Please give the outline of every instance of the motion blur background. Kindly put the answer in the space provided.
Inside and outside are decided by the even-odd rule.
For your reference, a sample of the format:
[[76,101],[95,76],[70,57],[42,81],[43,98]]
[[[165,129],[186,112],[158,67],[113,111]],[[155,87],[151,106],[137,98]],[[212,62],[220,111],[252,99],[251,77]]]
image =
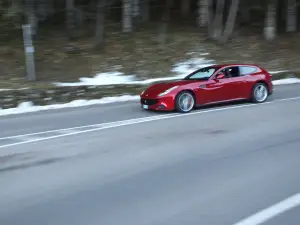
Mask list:
[[[139,80],[169,76],[171,67],[178,62],[192,58],[203,59],[203,64],[207,64],[207,60],[212,60],[217,63],[257,63],[269,70],[290,70],[297,74],[300,60],[299,55],[300,44],[298,6],[300,1],[294,0],[22,0],[0,0],[0,89],[36,88],[41,89],[53,88],[53,82],[74,82],[83,77],[92,77],[100,73],[117,71],[123,74],[130,75],[134,74]],[[36,73],[36,81],[32,82],[26,81],[26,67],[23,42],[22,25],[31,23]],[[116,94],[137,94],[144,88],[129,88],[124,86],[112,87],[104,94],[97,95],[97,97]]]

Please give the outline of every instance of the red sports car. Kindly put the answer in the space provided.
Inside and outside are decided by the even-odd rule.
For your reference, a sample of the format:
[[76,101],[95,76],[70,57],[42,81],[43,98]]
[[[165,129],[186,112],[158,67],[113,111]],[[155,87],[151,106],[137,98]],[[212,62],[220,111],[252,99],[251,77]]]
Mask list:
[[261,103],[266,101],[269,95],[273,94],[272,75],[267,71],[258,65],[252,64],[226,64],[222,65],[215,65],[202,68],[191,73],[181,80],[170,82],[164,82],[152,85],[140,94],[142,108],[146,109],[167,111],[171,111],[175,110],[184,113],[189,112],[198,106],[240,100],[250,100],[255,103]]

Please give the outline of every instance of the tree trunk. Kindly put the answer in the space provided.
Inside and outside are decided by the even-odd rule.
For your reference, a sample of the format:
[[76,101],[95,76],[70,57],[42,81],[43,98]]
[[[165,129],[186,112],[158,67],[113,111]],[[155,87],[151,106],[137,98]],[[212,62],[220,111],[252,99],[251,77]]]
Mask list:
[[214,0],[197,0],[198,2],[198,14],[197,23],[199,27],[206,27],[208,24],[209,17],[210,11],[210,7],[208,6],[212,5],[213,1]]
[[276,4],[274,1],[270,0],[267,7],[267,12],[265,18],[264,36],[267,41],[275,40],[277,31],[276,14]]
[[[214,29],[213,25],[214,13],[213,4],[213,0],[208,0],[207,3],[208,3],[207,8],[207,22],[208,32],[208,36],[210,39],[213,35]],[[202,1],[204,0],[200,0]]]
[[105,10],[106,0],[98,0],[97,7],[96,23],[95,36],[95,48],[99,50],[103,49],[104,45],[104,40],[105,18]]
[[71,38],[73,37],[73,33],[75,28],[75,5],[74,0],[66,0],[66,26],[68,33],[69,38]]
[[181,13],[183,17],[187,17],[189,15],[190,11],[190,2],[191,4],[190,0],[181,0]]
[[123,0],[123,25],[122,23],[123,27],[123,32],[132,32],[132,0]]
[[213,32],[212,37],[214,40],[218,40],[221,36],[223,31],[223,23],[224,12],[225,0],[218,0],[217,3],[215,16],[214,18],[212,28],[213,26]]
[[39,0],[37,5],[37,9],[38,21],[45,21],[47,19],[48,15],[48,0]]
[[159,40],[161,44],[162,45],[164,46],[166,44],[167,40],[167,36],[168,24],[170,20],[170,16],[171,8],[173,4],[173,0],[166,0],[165,8],[163,14],[162,19],[162,23],[160,29],[160,36]]
[[252,3],[248,0],[242,0],[241,3],[240,7],[241,13],[240,18],[242,23],[246,24],[250,23],[251,18],[250,14],[249,5]]
[[133,24],[134,24],[133,28],[136,29],[137,29],[138,25],[139,25],[140,19],[139,20],[140,16],[140,0],[133,0],[132,11]]
[[142,0],[140,5],[141,15],[141,21],[144,22],[148,22],[149,20],[149,10],[150,12],[149,4],[149,0]]
[[134,17],[138,17],[140,14],[140,0],[131,0],[133,1],[132,4],[132,16]]
[[225,44],[228,40],[231,35],[232,35],[236,22],[236,18],[239,6],[239,0],[232,0],[231,6],[230,9],[228,18],[226,22],[223,34],[221,37],[219,42],[222,44]]
[[287,3],[286,21],[286,31],[289,32],[296,32],[297,30],[297,0],[288,0]]

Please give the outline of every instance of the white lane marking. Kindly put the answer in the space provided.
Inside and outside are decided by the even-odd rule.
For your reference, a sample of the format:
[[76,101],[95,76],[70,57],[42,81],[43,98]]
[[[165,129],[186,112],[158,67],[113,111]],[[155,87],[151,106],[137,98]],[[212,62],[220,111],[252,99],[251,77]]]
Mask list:
[[[163,118],[167,115],[159,115],[161,116],[156,116],[144,117],[133,119],[117,121],[112,122],[95,124],[89,125],[80,126],[68,128],[58,129],[45,131],[32,133],[19,135],[9,136],[5,137],[1,137],[0,140],[7,139],[13,139],[22,137],[26,136],[34,136],[43,134],[54,133],[68,133],[76,131],[78,129],[85,129],[85,128],[89,129],[94,128],[99,128],[101,125],[101,127],[118,123],[122,123],[124,122],[128,123],[129,122],[133,122],[138,121],[142,119],[152,118],[156,118],[161,119],[159,118]],[[174,115],[173,113],[172,115]]]
[[[214,109],[199,111],[192,112],[185,114],[179,113],[168,115],[145,117],[134,119],[106,123],[75,127],[62,129],[53,130],[41,132],[13,136],[5,137],[0,138],[0,140],[15,139],[22,137],[28,137],[41,134],[52,133],[50,132],[56,133],[60,131],[66,132],[59,135],[55,135],[47,137],[42,137],[31,140],[23,141],[4,145],[0,145],[0,149],[24,144],[36,142],[53,139],[63,137],[80,134],[96,131],[124,126],[137,124],[147,122],[173,118],[188,116],[202,114],[213,112],[223,111],[233,109],[248,107],[253,107],[261,105],[272,104],[279,102],[290,101],[295,100],[299,100],[300,96],[298,97],[290,98],[277,100],[270,102],[261,103],[255,104],[250,104],[234,106],[218,108]],[[75,130],[81,128],[89,128],[80,132]]]
[[234,224],[235,225],[258,225],[263,223],[287,211],[300,205],[300,193],[297,194],[286,199],[280,202],[249,217],[239,222]]
[[39,137],[27,136],[21,136],[23,137],[18,137],[17,139],[22,142],[23,142],[26,141],[24,142],[29,141],[34,141]]

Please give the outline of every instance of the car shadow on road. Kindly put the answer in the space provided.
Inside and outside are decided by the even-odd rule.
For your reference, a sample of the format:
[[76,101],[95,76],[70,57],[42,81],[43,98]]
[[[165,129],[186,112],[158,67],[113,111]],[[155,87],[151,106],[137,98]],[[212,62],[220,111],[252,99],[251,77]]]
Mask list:
[[220,103],[210,104],[211,105],[198,106],[195,110],[212,109],[225,107],[236,106],[241,105],[245,105],[252,104],[248,101],[237,101],[235,102]]
[[[235,106],[244,105],[255,104],[250,101],[244,100],[238,100],[238,101],[222,103],[210,104],[211,105],[200,106],[195,109],[195,110],[212,109],[226,107]],[[274,99],[271,95],[270,97],[265,103],[274,101]],[[261,104],[263,103],[259,103],[257,104]]]
[[[254,104],[249,101],[245,100],[238,100],[238,101],[222,103],[208,104],[210,105],[197,106],[194,110],[194,111],[214,109],[225,107],[235,106],[244,105]],[[171,111],[163,111],[147,110],[147,113],[153,115],[158,115],[156,114],[163,115],[167,115],[177,113],[179,113],[175,111],[177,110]],[[270,98],[265,102],[270,102],[274,101],[274,97],[270,96]],[[141,110],[145,110],[143,109],[141,108]]]
[[[235,101],[237,102],[225,103],[219,103],[207,105],[202,106],[198,106],[192,111],[198,111],[200,110],[220,108],[222,107],[235,106],[241,105],[252,104],[246,101]],[[163,111],[147,110],[147,114],[156,115],[168,115],[176,113],[179,113],[175,111],[177,110],[171,111]],[[140,109],[143,110],[144,112],[144,109]]]

